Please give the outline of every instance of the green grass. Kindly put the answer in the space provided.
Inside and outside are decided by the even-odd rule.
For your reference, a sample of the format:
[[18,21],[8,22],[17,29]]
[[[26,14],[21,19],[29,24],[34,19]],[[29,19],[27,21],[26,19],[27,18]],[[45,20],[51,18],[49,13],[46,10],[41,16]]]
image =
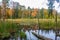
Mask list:
[[[19,23],[22,22],[36,22],[37,24],[38,20],[37,22],[38,19],[6,19],[6,21],[15,22]],[[46,21],[50,21],[54,22],[56,20],[54,19],[39,19],[39,21],[42,22]],[[59,21],[60,21],[60,19],[56,19]]]
[[[18,30],[19,32],[19,28],[20,28],[22,27],[17,27],[19,26],[15,23],[6,21],[0,21],[0,34],[2,38],[7,37],[9,37],[13,31],[14,33],[15,31],[15,35],[13,36],[17,37],[19,34]],[[20,32],[20,36],[24,38],[26,37],[24,36],[26,36],[24,32]]]
[[11,31],[12,32],[16,32],[17,30],[17,25],[15,23],[5,22],[1,22],[0,20],[0,36],[1,34],[3,38],[4,37],[10,36]]
[[[39,19],[39,22],[40,28],[48,28],[46,29],[51,28],[49,29],[53,28],[56,28],[56,24],[55,19]],[[38,19],[6,19],[6,21],[18,23],[24,25],[30,25],[31,26],[35,24],[38,24]],[[60,28],[60,19],[57,19],[57,27]]]
[[21,38],[26,38],[26,36],[25,32],[22,32],[21,30],[20,35]]
[[[34,24],[38,24],[38,19],[5,19],[5,22],[1,22],[0,20],[0,35],[6,36],[10,35],[11,32],[15,32],[18,31],[18,28],[16,24],[17,23],[24,25],[28,25],[33,26]],[[39,27],[43,29],[51,29],[56,28],[56,24],[55,19],[39,19],[39,24],[40,26]],[[57,27],[60,28],[60,19],[56,19],[58,20],[57,23]],[[20,26],[19,25],[19,27],[20,27]],[[24,34],[24,33],[23,32],[23,34]],[[21,35],[22,35],[22,34],[21,33]]]

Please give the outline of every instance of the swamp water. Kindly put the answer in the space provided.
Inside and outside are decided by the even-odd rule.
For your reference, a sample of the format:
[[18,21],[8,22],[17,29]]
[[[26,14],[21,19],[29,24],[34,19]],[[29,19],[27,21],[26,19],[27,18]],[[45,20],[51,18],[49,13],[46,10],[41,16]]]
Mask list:
[[[25,31],[26,37],[27,35],[27,40],[38,40],[38,38],[33,35],[32,32],[35,32],[36,34],[40,33],[38,34],[41,35],[45,37],[50,38],[54,40],[55,40],[55,32],[52,30],[46,31],[48,30],[32,30],[28,31],[29,30]],[[57,40],[60,40],[60,37],[57,37]],[[20,40],[20,38],[19,36],[17,40]],[[23,40],[24,40],[24,39],[23,38]]]

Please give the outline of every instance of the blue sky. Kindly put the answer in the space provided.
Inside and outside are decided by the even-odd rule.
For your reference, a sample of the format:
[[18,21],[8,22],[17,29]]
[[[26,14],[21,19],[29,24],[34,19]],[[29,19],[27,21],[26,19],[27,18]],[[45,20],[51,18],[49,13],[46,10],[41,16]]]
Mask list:
[[[47,9],[48,7],[46,4],[49,2],[46,0],[11,0],[9,1],[19,2],[19,4],[27,6],[26,7],[26,9],[29,5],[31,8],[40,8],[41,10],[42,7]],[[60,7],[58,7],[59,3],[55,2],[54,6],[55,4],[55,9],[59,11],[57,12],[60,12]],[[1,1],[2,0],[0,0],[0,1]]]

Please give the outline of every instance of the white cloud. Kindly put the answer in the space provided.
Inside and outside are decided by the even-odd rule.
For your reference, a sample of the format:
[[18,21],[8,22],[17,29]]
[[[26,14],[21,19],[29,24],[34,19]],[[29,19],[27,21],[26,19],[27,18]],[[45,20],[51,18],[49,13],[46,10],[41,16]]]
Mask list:
[[[14,0],[12,1],[16,1],[20,3],[21,5],[25,5],[26,7],[30,6],[32,8],[43,8],[41,7],[47,8],[46,4],[47,0]],[[43,5],[44,5],[44,6],[43,7]]]
[[58,7],[59,5],[60,4],[55,1],[54,6],[55,4],[55,8],[59,13],[60,11],[60,7]]
[[58,4],[55,0],[54,6],[55,4],[55,9],[58,10],[59,2]]
[[[26,7],[30,6],[32,8],[40,8],[41,10],[42,7],[47,9],[48,7],[46,4],[49,2],[46,0],[10,0],[13,1],[18,2],[22,5],[26,6]],[[60,7],[58,7],[59,3],[55,2],[54,6],[55,4],[55,9],[59,11],[57,12],[60,12]],[[2,0],[0,0],[1,3]]]
[[[32,8],[40,8],[41,10],[42,7],[47,9],[48,7],[46,4],[49,2],[46,0],[12,0],[18,2],[22,5],[25,5],[26,7],[30,6]],[[58,9],[59,2],[58,4],[55,0],[55,4],[53,5],[55,5],[55,9],[59,12],[60,12],[59,9],[60,11],[60,6]]]
[[1,3],[2,0],[0,0]]

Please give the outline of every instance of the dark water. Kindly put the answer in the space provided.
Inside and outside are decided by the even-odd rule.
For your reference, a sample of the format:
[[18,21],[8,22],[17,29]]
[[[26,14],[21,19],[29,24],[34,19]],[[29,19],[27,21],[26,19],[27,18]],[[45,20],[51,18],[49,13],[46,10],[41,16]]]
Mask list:
[[[39,34],[48,38],[50,38],[54,40],[55,40],[55,32],[52,30],[47,31],[45,30],[32,30],[28,31],[28,29],[25,33],[27,37],[27,40],[38,40],[38,38],[37,38],[31,33],[34,32],[38,34],[39,31]],[[60,40],[60,37],[57,37],[57,40]],[[20,40],[20,38],[19,36],[17,40]]]

